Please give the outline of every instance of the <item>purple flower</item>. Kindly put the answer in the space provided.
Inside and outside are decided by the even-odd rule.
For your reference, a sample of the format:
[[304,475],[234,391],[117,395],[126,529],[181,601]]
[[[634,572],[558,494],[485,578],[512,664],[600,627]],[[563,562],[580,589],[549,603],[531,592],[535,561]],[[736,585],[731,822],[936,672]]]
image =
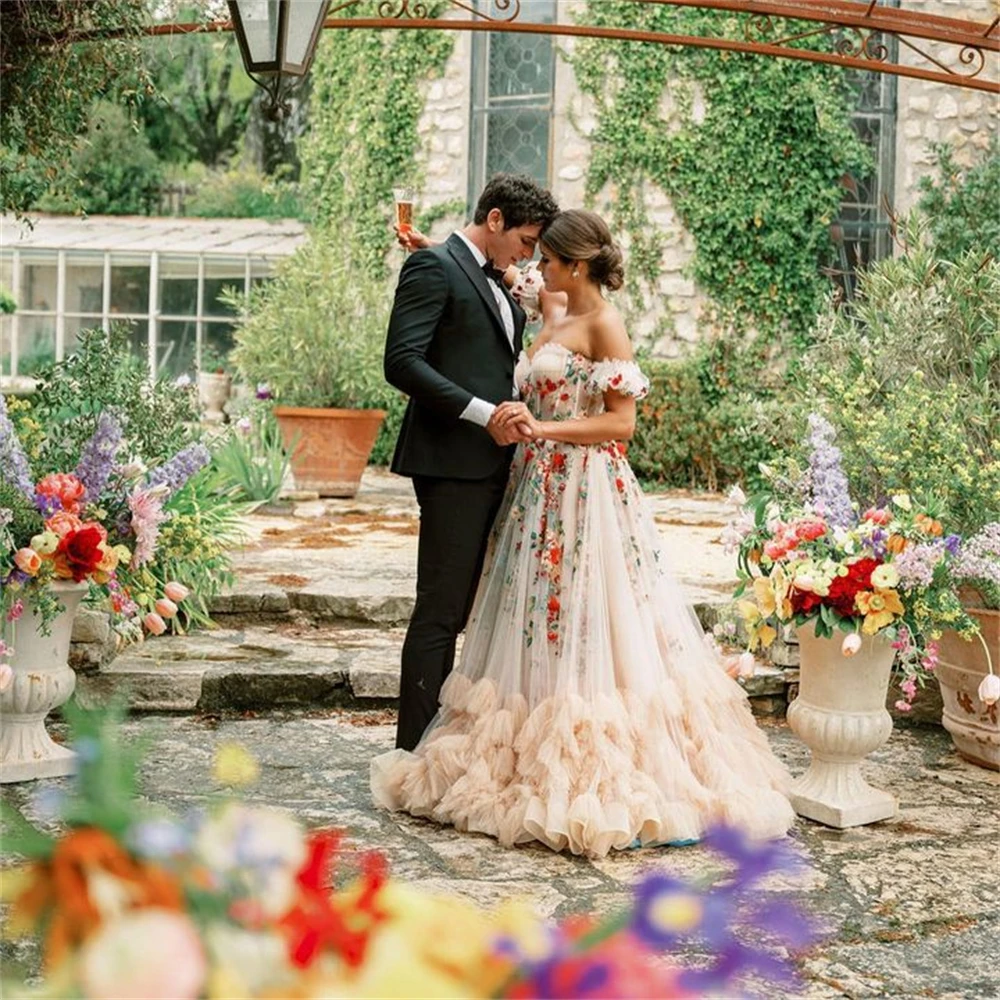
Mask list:
[[841,452],[833,443],[835,432],[831,424],[818,414],[812,413],[809,418],[810,433],[809,438],[811,447],[810,460],[811,483],[813,501],[818,512],[824,515],[831,524],[845,528],[853,525],[856,519],[849,492],[847,479],[841,465]]
[[255,396],[259,400],[269,400],[273,398],[273,395],[269,386],[266,382],[257,383]]
[[34,500],[34,488],[27,459],[18,440],[12,423],[10,419],[4,397],[0,393],[0,479],[14,484],[28,500]]
[[148,487],[167,486],[167,498],[181,488],[191,477],[208,463],[211,457],[207,448],[201,444],[191,444],[183,449],[163,465],[151,472],[148,478]]
[[1000,587],[1000,522],[992,522],[981,529],[973,536],[964,542],[955,567],[955,576],[959,579],[980,579]]
[[97,503],[106,486],[114,465],[114,458],[122,440],[122,431],[116,420],[106,411],[101,413],[95,432],[83,450],[75,473],[85,487],[84,503]]
[[935,569],[945,556],[943,542],[910,545],[896,556],[892,563],[900,574],[900,586],[905,590],[910,590],[931,587]]
[[944,540],[944,546],[948,553],[953,557],[957,557],[961,547],[961,536],[957,534],[948,534]]
[[63,508],[60,498],[51,494],[40,493],[36,492],[34,496],[34,503],[36,508],[44,519],[48,519]]

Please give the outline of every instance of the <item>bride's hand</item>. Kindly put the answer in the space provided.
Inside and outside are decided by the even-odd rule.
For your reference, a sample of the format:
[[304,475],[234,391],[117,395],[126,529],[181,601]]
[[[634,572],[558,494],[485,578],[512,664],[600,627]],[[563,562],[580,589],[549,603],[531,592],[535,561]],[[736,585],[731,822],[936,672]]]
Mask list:
[[510,401],[500,404],[497,408],[496,418],[499,426],[505,428],[516,429],[522,440],[532,440],[540,436],[541,426],[528,408],[523,402]]

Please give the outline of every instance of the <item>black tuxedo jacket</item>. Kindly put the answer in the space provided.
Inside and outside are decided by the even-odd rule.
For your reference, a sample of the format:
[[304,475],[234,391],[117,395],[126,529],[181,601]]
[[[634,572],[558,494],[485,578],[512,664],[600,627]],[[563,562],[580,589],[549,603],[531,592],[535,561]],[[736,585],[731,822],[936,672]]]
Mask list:
[[512,350],[489,281],[462,238],[454,234],[444,243],[412,253],[402,267],[390,319],[384,358],[384,370],[387,381],[410,396],[391,466],[393,472],[403,475],[482,480],[496,472],[512,450],[496,445],[484,428],[459,417],[474,396],[496,404],[511,399],[515,361],[521,349],[526,315],[504,289],[512,310],[515,336]]

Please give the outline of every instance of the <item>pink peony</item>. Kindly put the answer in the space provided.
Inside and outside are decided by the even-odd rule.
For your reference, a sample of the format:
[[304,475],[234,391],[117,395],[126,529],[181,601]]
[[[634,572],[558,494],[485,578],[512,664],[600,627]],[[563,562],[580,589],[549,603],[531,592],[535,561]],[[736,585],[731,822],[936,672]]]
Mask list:
[[861,520],[882,526],[887,525],[892,519],[892,514],[889,510],[871,507],[862,516]]
[[80,530],[83,526],[83,522],[75,514],[64,511],[58,511],[45,522],[45,526],[48,531],[52,532],[60,538],[64,537],[71,532]]
[[63,510],[71,514],[79,514],[81,503],[86,493],[86,489],[78,477],[71,474],[53,473],[44,477],[36,486],[36,493],[58,499]]
[[130,495],[127,502],[132,515],[131,526],[136,538],[130,570],[137,568],[148,562],[155,552],[159,534],[159,525],[167,516],[162,509],[163,498],[161,494],[152,490],[137,488]]

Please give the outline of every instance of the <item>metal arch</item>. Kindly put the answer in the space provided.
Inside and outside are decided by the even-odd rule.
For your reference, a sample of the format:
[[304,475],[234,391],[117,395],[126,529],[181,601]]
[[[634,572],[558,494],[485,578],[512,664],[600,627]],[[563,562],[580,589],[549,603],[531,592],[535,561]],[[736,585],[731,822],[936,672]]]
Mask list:
[[[461,31],[498,31],[612,39],[734,51],[783,58],[790,58],[921,79],[1000,95],[1000,15],[991,22],[977,22],[879,5],[881,0],[619,0],[636,8],[647,5],[688,7],[747,15],[742,38],[682,35],[634,29],[574,24],[547,24],[522,19],[522,0],[441,0],[456,17],[429,18],[429,0],[334,0],[325,29],[431,29]],[[199,24],[156,25],[149,30],[150,35],[232,30],[228,21]],[[837,38],[831,51],[818,51],[795,44],[822,34]],[[923,60],[923,65],[908,65],[893,56],[885,38],[896,38],[899,52],[908,51]],[[799,22],[794,30],[785,30],[785,21]],[[927,51],[929,42],[942,47],[942,51]],[[355,16],[368,10],[374,16]]]

